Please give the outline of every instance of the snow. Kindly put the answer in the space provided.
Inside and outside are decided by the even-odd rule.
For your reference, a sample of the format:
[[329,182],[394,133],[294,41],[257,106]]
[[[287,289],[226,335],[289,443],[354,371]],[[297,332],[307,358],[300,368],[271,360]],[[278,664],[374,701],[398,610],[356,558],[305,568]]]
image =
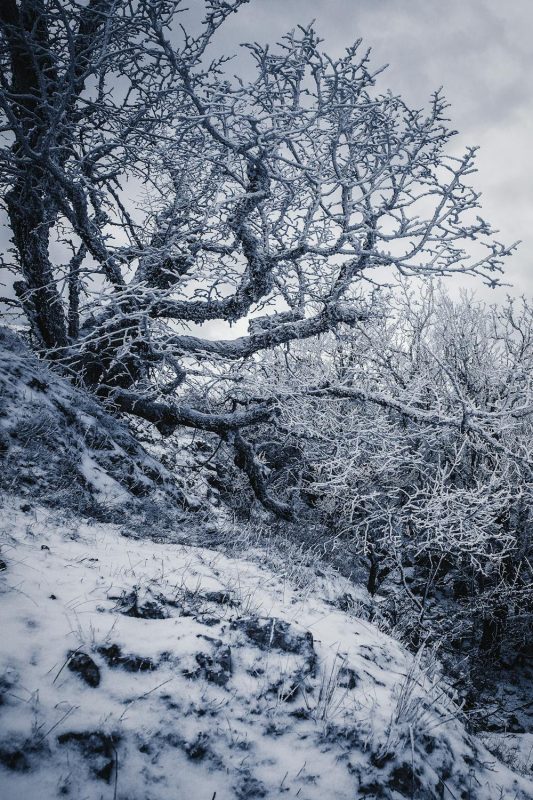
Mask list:
[[99,466],[97,462],[90,456],[88,452],[84,452],[82,456],[79,468],[80,472],[93,489],[98,502],[110,506],[120,505],[127,502],[130,497],[129,493],[125,491],[115,479]]
[[130,513],[135,504],[139,513],[148,508],[148,500],[159,506],[160,515],[164,506],[171,515],[183,499],[183,492],[176,482],[176,477],[147,453],[124,424],[112,417],[90,396],[74,389],[66,380],[39,361],[11,331],[0,327],[0,433],[2,460],[0,475],[0,490],[11,491],[13,486],[29,498],[39,497],[42,503],[59,507],[75,507],[80,511],[97,506],[99,510],[117,514],[123,509]]
[[[465,730],[458,707],[423,658],[417,659],[372,624],[340,609],[333,599],[345,589],[345,583],[299,587],[260,564],[196,546],[122,537],[118,526],[92,522],[37,506],[23,512],[16,497],[6,499],[1,532],[1,557],[7,568],[0,573],[2,636],[0,647],[0,779],[2,800],[46,800],[57,797],[156,800],[183,798],[190,800],[297,797],[301,800],[410,797],[419,780],[428,797],[525,800],[533,796],[533,783],[502,764]],[[306,632],[312,632],[316,664],[304,647],[261,646],[248,633],[242,621],[275,620],[287,622],[291,642],[306,642]],[[100,670],[100,685],[91,688],[68,665],[71,651],[88,654]],[[129,671],[122,662],[112,665],[100,649],[116,645],[124,657],[151,660],[153,667]],[[138,606],[148,602],[161,611],[161,619],[127,615],[134,595]],[[81,743],[74,736],[93,732],[103,737],[102,752]],[[220,654],[227,645],[231,650],[231,675],[221,678]],[[23,752],[23,768],[5,767],[6,757]],[[108,761],[110,766],[104,777],[95,774]]]

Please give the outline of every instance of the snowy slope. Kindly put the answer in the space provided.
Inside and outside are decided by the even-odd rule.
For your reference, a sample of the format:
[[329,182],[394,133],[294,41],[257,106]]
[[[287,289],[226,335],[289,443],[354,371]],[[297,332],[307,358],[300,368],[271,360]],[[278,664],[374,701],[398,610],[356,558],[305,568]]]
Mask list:
[[[222,800],[293,797],[303,800],[431,798],[471,800],[524,800],[533,796],[533,784],[501,763],[465,731],[460,713],[427,654],[412,655],[356,613],[366,594],[332,572],[307,566],[304,573],[269,548],[268,555],[254,546],[253,561],[196,546],[210,539],[215,512],[201,500],[202,513],[193,513],[176,475],[148,455],[126,426],[37,360],[11,331],[0,330],[0,800],[50,800],[64,796],[79,800]],[[211,540],[229,535],[219,514],[221,529]]]
[[62,508],[68,507],[90,516],[120,518],[121,508],[145,510],[150,502],[159,506],[158,514],[188,503],[174,476],[144,450],[125,425],[105,411],[96,401],[80,391],[75,390],[69,382],[52,371],[32,354],[21,338],[8,329],[0,327],[0,491],[14,491],[30,500],[37,496],[47,505]]
[[525,800],[533,796],[533,784],[502,765],[465,731],[453,702],[419,662],[371,624],[341,610],[332,599],[347,588],[341,580],[324,591],[296,589],[262,566],[199,547],[124,538],[114,525],[86,521],[41,507],[21,512],[19,499],[6,497],[1,536],[0,604],[2,619],[0,654],[0,795],[3,800],[47,800],[58,797],[136,800],[223,800],[292,797],[308,800],[371,798],[452,798]]

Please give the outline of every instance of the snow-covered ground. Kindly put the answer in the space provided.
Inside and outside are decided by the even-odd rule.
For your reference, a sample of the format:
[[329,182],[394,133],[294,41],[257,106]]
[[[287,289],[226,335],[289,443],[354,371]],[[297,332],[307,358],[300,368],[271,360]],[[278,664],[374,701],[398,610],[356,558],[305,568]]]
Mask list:
[[93,399],[73,386],[35,357],[21,339],[5,328],[0,327],[0,492],[16,491],[21,496],[42,499],[45,505],[74,508],[83,514],[112,516],[114,510],[122,505],[131,510],[146,511],[149,505],[161,516],[179,506],[187,505],[183,491],[177,484],[178,476],[172,474],[146,452],[123,422],[109,414]]
[[298,589],[261,565],[199,547],[123,537],[114,525],[91,522],[12,497],[5,497],[1,528],[0,759],[1,800],[47,800],[63,796],[86,800],[214,800],[292,797],[308,800],[371,798],[441,798],[523,800],[533,797],[533,783],[501,764],[465,730],[458,710],[422,655],[415,658],[371,624],[340,608],[347,584],[341,579]]
[[[533,797],[533,785],[524,775],[531,761],[531,734],[519,734],[508,757],[509,740],[491,733],[489,745],[518,767],[514,773],[466,731],[459,708],[439,677],[435,660],[424,651],[414,656],[358,614],[369,602],[365,592],[320,563],[292,564],[291,549],[262,548],[260,536],[251,547],[234,546],[231,556],[197,545],[206,541],[246,540],[247,530],[229,526],[222,510],[186,494],[179,465],[161,466],[156,446],[151,457],[125,425],[36,359],[12,332],[0,328],[0,800],[227,800],[292,797],[302,800],[375,799],[522,800]],[[175,442],[177,460],[187,457]]]

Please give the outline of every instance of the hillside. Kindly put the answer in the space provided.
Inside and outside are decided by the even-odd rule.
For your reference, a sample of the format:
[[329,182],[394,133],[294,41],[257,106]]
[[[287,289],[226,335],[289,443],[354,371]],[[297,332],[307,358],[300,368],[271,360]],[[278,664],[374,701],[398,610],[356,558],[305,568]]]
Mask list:
[[0,533],[0,600],[3,620],[0,647],[0,795],[3,800],[51,800],[58,797],[140,800],[217,800],[293,797],[305,800],[363,798],[401,799],[524,800],[533,796],[533,781],[529,778],[531,735],[524,734],[515,770],[497,760],[467,729],[461,710],[430,653],[411,654],[364,616],[367,594],[325,566],[298,582],[290,565],[267,568],[265,555],[231,557],[198,542],[210,513],[186,494],[173,475],[144,450],[126,427],[37,361],[15,335],[4,330],[0,340],[1,415],[0,420],[2,519]]
[[144,514],[151,505],[160,516],[180,507],[194,506],[176,482],[176,478],[146,452],[124,424],[104,411],[96,402],[61,379],[35,358],[21,339],[7,328],[0,328],[0,454],[3,462],[0,477],[0,489],[30,499],[37,497],[46,505],[58,508],[68,508],[90,516],[120,519],[124,508]]

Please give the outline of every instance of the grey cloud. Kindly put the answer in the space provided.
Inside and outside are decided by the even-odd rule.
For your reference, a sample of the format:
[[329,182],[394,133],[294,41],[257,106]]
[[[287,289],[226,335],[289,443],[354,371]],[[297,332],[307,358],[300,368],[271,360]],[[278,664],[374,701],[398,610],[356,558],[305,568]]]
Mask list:
[[[513,283],[512,294],[533,294],[533,271],[530,266],[533,247],[533,160],[531,154],[533,118],[533,49],[530,42],[533,25],[533,3],[528,0],[343,0],[253,0],[226,26],[219,46],[228,53],[238,51],[238,43],[245,40],[274,41],[295,25],[316,19],[316,28],[325,39],[324,48],[337,53],[357,38],[363,37],[365,45],[371,46],[375,65],[390,64],[389,68],[381,78],[381,85],[403,94],[410,103],[421,107],[433,91],[442,85],[450,104],[451,125],[461,132],[458,143],[480,145],[479,172],[475,177],[475,186],[483,192],[483,212],[500,232],[500,239],[509,243],[521,238],[520,250],[507,262],[506,279]],[[509,289],[485,290],[475,282],[468,282],[491,300],[503,299]],[[243,63],[241,54],[234,67]]]
[[[530,39],[533,28],[533,3],[528,0],[350,0],[251,0],[223,29],[216,43],[216,52],[238,53],[229,71],[240,71],[246,65],[246,54],[238,45],[244,41],[273,42],[299,23],[306,24],[316,17],[316,27],[325,40],[324,48],[338,54],[356,38],[363,37],[365,45],[372,46],[375,65],[391,64],[381,79],[381,85],[403,94],[410,103],[419,106],[425,103],[433,90],[442,85],[451,104],[450,114],[452,126],[461,132],[457,144],[480,144],[479,171],[474,183],[483,193],[483,209],[486,216],[500,231],[501,240],[509,243],[517,239],[523,240],[520,250],[507,264],[507,279],[514,284],[513,294],[533,294],[533,271],[530,266],[533,247],[533,164],[531,143],[533,131],[533,50]],[[485,291],[476,283],[469,282],[492,300],[503,299],[508,289]],[[200,0],[191,0],[190,16],[198,18],[204,5]],[[0,241],[5,241],[5,231],[0,233]]]

